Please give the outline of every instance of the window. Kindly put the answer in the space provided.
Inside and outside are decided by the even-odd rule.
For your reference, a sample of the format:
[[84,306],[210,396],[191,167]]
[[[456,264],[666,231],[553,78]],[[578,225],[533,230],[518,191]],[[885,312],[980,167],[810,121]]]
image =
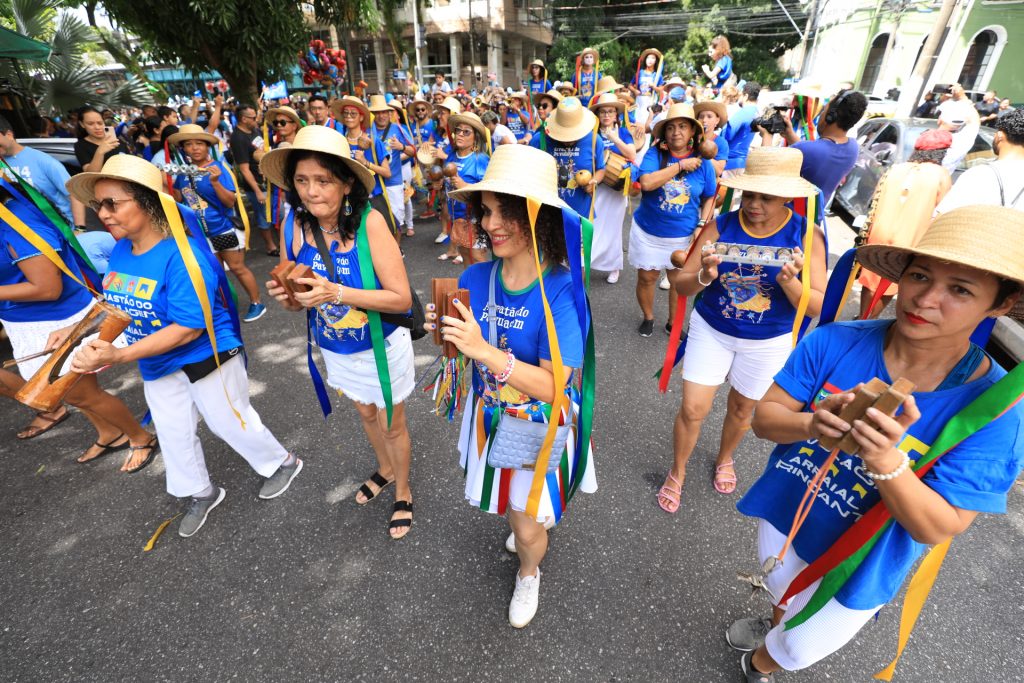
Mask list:
[[885,51],[889,38],[889,34],[883,33],[875,38],[870,48],[861,79],[859,90],[865,93],[870,93],[874,90],[885,56]]
[[984,30],[977,35],[968,50],[963,67],[958,80],[965,90],[976,90],[980,89],[986,71],[994,53],[997,41],[997,37],[994,31]]

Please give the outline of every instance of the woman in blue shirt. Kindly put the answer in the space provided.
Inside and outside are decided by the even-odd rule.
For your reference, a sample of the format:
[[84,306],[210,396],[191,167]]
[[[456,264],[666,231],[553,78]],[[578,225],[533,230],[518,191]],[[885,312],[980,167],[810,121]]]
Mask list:
[[594,190],[603,180],[605,163],[603,145],[597,132],[597,117],[575,97],[568,97],[559,102],[554,114],[548,118],[545,128],[531,140],[530,146],[541,149],[554,157],[558,166],[559,197],[584,218],[594,219]]
[[459,252],[453,263],[473,264],[488,259],[487,245],[473,228],[464,202],[453,199],[451,195],[455,190],[480,181],[488,165],[490,148],[487,128],[474,113],[452,114],[449,120],[449,128],[452,134],[453,148],[443,162],[446,169],[456,168],[456,175],[445,175],[444,184],[448,214],[451,222],[451,238]]
[[[122,237],[112,252],[103,286],[106,301],[128,313],[133,319],[123,334],[129,345],[121,347],[97,340],[88,343],[73,357],[72,368],[87,373],[108,365],[138,361],[146,398],[164,457],[168,494],[190,499],[177,531],[182,538],[192,536],[203,526],[210,511],[225,499],[225,491],[211,482],[197,433],[199,416],[265,479],[258,497],[266,500],[281,495],[301,469],[303,462],[285,450],[264,425],[249,401],[249,387],[237,317],[230,305],[222,266],[198,239],[188,238],[188,253],[183,254],[170,233],[170,220],[162,207],[172,199],[162,194],[161,173],[151,164],[129,155],[117,155],[106,162],[100,172],[75,175],[67,184],[72,196],[93,206],[108,229]],[[201,275],[201,284],[189,264],[192,260]]]
[[637,72],[628,87],[630,92],[635,96],[638,110],[645,113],[649,106],[661,100],[663,96],[665,83],[662,72],[663,55],[657,49],[649,48],[642,52],[637,63]]
[[538,94],[545,93],[551,89],[552,85],[548,78],[547,70],[543,61],[538,58],[529,64],[528,94],[532,96]]
[[516,92],[509,96],[508,105],[504,111],[502,122],[510,129],[517,140],[518,144],[529,144],[532,137],[532,132],[530,126],[530,99],[525,92]]
[[[367,309],[386,314],[407,314],[411,305],[410,287],[399,247],[390,234],[384,217],[370,206],[369,192],[374,186],[373,174],[353,157],[344,136],[326,127],[308,126],[301,131],[290,149],[271,152],[261,163],[261,173],[287,189],[295,211],[284,224],[282,263],[291,260],[311,267],[314,277],[297,280],[312,288],[307,292],[295,292],[295,303],[290,302],[282,287],[268,280],[268,291],[290,311],[306,311],[310,334],[315,337],[327,369],[327,383],[350,398],[362,418],[362,425],[375,454],[379,466],[356,494],[356,503],[365,505],[391,483],[396,483],[395,502],[388,526],[390,538],[400,539],[409,532],[412,522],[412,496],[409,484],[411,445],[405,418],[405,401],[414,389],[413,351],[409,330],[386,321],[382,324],[393,412],[389,426],[381,376],[376,365]],[[365,289],[356,231],[365,231],[372,264],[374,289]],[[325,265],[317,243],[321,238],[334,263]]]
[[717,152],[711,163],[715,169],[717,178],[722,176],[729,154],[729,147],[727,139],[721,134],[728,120],[728,113],[725,103],[714,101],[703,101],[694,105],[694,112],[703,129],[704,139],[714,142],[717,148]]
[[716,93],[725,85],[733,73],[732,64],[731,48],[728,39],[723,35],[719,35],[712,39],[708,52],[709,57],[714,61],[714,66],[702,65],[702,70],[709,80],[712,87]]
[[[900,285],[895,319],[831,324],[815,330],[797,346],[755,412],[753,429],[759,437],[778,442],[762,475],[737,505],[743,514],[758,518],[760,559],[777,557],[788,538],[792,543],[786,556],[764,579],[775,608],[771,619],[740,619],[727,630],[728,644],[745,652],[740,663],[750,679],[770,680],[773,671],[803,669],[845,646],[872,617],[895,597],[911,568],[928,545],[942,545],[967,530],[979,513],[1006,513],[1007,496],[1022,468],[1022,406],[1017,404],[985,424],[977,424],[966,437],[918,473],[910,465],[926,454],[951,418],[990,389],[1007,373],[969,338],[979,323],[1003,315],[1024,319],[1021,291],[1024,281],[1024,213],[996,206],[969,206],[937,217],[914,247],[871,245],[859,248],[857,256],[863,267]],[[807,607],[818,582],[782,601],[795,577],[824,553],[864,514],[880,504],[891,518],[856,569],[814,615],[802,623],[785,623]],[[894,418],[873,409],[850,425],[839,417],[840,409],[854,398],[853,388],[875,376],[889,383],[902,376],[917,386]],[[840,437],[851,429],[859,454],[838,453],[803,523],[794,528],[794,512],[829,452],[819,440]],[[1012,384],[1000,393],[1018,394]]]
[[595,187],[594,232],[591,266],[594,270],[608,272],[607,281],[612,284],[617,283],[623,263],[623,248],[622,241],[623,223],[628,206],[627,186],[631,184],[629,169],[637,157],[633,138],[624,120],[625,104],[612,92],[600,96],[590,108],[597,114],[599,122],[599,135],[603,148],[602,152],[606,165],[613,159],[618,160],[620,172],[626,172],[626,176],[612,187],[603,182]]

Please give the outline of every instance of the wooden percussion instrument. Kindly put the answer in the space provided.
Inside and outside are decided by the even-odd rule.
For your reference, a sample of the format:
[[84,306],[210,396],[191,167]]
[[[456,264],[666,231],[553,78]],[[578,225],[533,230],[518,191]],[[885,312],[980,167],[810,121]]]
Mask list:
[[780,267],[793,261],[793,249],[786,247],[776,247],[764,245],[750,245],[721,242],[706,244],[701,247],[702,255],[712,251],[719,256],[722,262],[729,262],[745,264]]
[[583,188],[588,185],[592,179],[592,175],[590,171],[584,169],[576,172],[574,178],[578,187]]
[[450,162],[445,164],[443,168],[443,175],[450,178],[455,177],[458,173],[458,167],[454,162]]
[[[839,414],[840,418],[850,425],[856,420],[865,420],[870,423],[870,419],[864,416],[868,408],[874,407],[891,418],[915,388],[915,384],[904,378],[897,379],[891,386],[876,377],[856,391],[854,399],[843,407]],[[851,432],[847,432],[839,438],[823,437],[818,440],[823,447],[831,450],[837,447],[842,451],[851,455],[857,454],[860,447],[853,437]]]
[[435,182],[441,180],[444,176],[441,165],[436,164],[429,167],[427,171],[427,176],[429,180]]
[[435,329],[433,333],[434,343],[442,347],[442,353],[445,358],[455,358],[459,352],[453,343],[444,341],[441,336],[441,318],[445,316],[456,318],[462,320],[462,316],[454,305],[452,300],[459,299],[465,307],[469,307],[470,295],[468,290],[458,288],[458,278],[435,278],[431,280],[432,299],[437,317]]
[[358,138],[357,142],[357,146],[364,151],[369,149],[371,145],[371,141],[368,135],[363,134]]
[[295,293],[302,293],[310,291],[313,287],[296,281],[300,278],[315,278],[314,274],[311,268],[304,264],[294,264],[289,270],[285,278],[287,281],[286,288],[290,289],[291,296],[293,297]]
[[436,148],[431,142],[422,142],[417,149],[416,156],[417,161],[422,165],[429,168],[431,166],[435,164],[435,156],[434,152]]
[[86,338],[96,334],[101,341],[112,342],[131,324],[131,317],[120,309],[103,301],[98,301],[76,325],[66,340],[53,353],[50,357],[16,394],[15,399],[39,411],[50,412],[56,409],[82,375],[72,371],[60,376],[60,372],[66,362]]
[[606,151],[605,168],[605,174],[602,183],[617,192],[621,192],[624,188],[626,179],[623,174],[623,170],[627,167],[628,163],[624,157],[614,152]]
[[718,146],[714,141],[705,139],[698,147],[698,151],[701,157],[706,160],[713,160],[716,156],[718,152]]
[[271,270],[270,275],[271,279],[277,284],[284,289],[287,295],[287,303],[294,305],[298,305],[297,301],[294,297],[295,291],[293,283],[287,278],[296,266],[296,263],[289,261],[285,261],[280,263]]

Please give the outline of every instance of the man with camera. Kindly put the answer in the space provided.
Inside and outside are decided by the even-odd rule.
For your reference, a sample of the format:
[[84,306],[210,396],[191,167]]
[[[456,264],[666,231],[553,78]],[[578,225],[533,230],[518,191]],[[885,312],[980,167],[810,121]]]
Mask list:
[[737,103],[739,107],[734,113],[730,113],[728,122],[722,134],[729,147],[729,156],[726,162],[723,178],[729,175],[735,175],[743,171],[755,130],[751,127],[751,123],[757,116],[757,101],[762,86],[758,83],[751,81],[744,84]]

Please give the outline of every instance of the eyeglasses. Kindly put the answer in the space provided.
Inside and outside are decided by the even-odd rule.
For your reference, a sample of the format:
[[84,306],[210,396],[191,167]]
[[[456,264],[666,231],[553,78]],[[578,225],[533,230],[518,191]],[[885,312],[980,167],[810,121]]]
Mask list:
[[354,117],[359,116],[361,112],[359,110],[352,108],[346,108],[341,111],[341,117]]
[[453,130],[453,134],[457,136],[469,136],[474,133],[473,129],[469,128],[464,128],[460,127]]
[[132,199],[121,199],[105,198],[98,201],[95,200],[88,202],[88,206],[98,214],[102,209],[111,212],[116,211],[118,204],[133,201]]
[[546,110],[551,108],[551,104],[547,102],[543,102],[539,104],[538,103],[537,108],[539,110]]
[[283,127],[293,122],[288,119],[281,119],[273,121],[272,126],[278,128]]

